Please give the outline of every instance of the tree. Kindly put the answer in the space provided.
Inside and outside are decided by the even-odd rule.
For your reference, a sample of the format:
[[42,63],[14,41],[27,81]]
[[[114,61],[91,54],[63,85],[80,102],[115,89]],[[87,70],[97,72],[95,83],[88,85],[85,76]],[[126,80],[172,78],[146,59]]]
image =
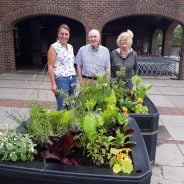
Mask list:
[[175,29],[173,33],[172,42],[173,45],[181,45],[182,39],[182,29],[181,25],[178,25]]

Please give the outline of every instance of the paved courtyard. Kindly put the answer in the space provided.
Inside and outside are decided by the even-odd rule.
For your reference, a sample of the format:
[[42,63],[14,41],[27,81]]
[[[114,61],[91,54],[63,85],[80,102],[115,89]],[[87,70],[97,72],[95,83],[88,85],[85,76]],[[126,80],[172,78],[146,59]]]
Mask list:
[[[156,159],[155,163],[152,167],[153,172],[151,184],[184,184],[184,112],[184,81],[180,81],[175,79],[163,78],[154,78],[148,77],[143,79],[145,84],[149,83],[155,86],[149,91],[148,95],[154,103],[158,109],[160,113],[160,117],[158,139],[157,144]],[[32,102],[38,101],[41,103],[48,104],[55,108],[55,97],[49,89],[50,85],[47,75],[37,72],[37,74],[33,74],[33,72],[25,71],[9,74],[5,73],[0,75],[0,130],[8,128],[15,128],[18,124],[12,119],[11,114],[15,115],[20,118],[25,119],[28,117],[29,108],[29,104]]]

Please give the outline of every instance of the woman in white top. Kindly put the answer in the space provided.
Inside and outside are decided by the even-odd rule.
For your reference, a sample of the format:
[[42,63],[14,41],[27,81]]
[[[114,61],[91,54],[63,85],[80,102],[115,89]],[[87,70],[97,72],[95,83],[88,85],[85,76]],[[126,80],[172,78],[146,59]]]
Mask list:
[[63,24],[59,26],[57,33],[58,38],[56,42],[52,44],[51,45],[48,51],[48,71],[51,83],[51,89],[54,93],[56,97],[57,103],[57,110],[61,110],[61,109],[65,108],[64,99],[65,95],[69,94],[70,95],[75,93],[76,85],[76,73],[74,65],[74,56],[73,49],[72,45],[68,44],[69,37],[70,35],[70,31],[69,27],[65,24]]

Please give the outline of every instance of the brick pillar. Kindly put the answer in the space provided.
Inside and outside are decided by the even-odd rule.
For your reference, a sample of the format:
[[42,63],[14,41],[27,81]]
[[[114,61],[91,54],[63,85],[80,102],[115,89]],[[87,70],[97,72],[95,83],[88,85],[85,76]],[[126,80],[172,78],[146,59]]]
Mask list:
[[164,50],[163,55],[166,56],[171,56],[172,46],[172,39],[174,30],[178,24],[179,23],[174,22],[170,24],[165,33],[165,38],[163,52]]
[[152,38],[152,42],[151,51],[152,55],[157,56],[159,55],[159,50],[157,42],[158,44],[158,34],[162,31],[160,29],[156,29],[153,34]]
[[184,25],[182,25],[182,31],[183,29],[182,34],[182,39],[181,50],[180,55],[179,70],[178,79],[180,80],[184,80]]
[[1,36],[0,41],[1,39],[0,43],[0,47],[2,54],[0,54],[0,73],[7,72],[14,72],[15,70],[15,59],[14,46],[13,31],[12,29],[8,29],[10,30],[2,31],[0,35]]
[[0,73],[4,73],[5,71],[4,58],[4,50],[3,37],[3,33],[1,30],[0,35]]

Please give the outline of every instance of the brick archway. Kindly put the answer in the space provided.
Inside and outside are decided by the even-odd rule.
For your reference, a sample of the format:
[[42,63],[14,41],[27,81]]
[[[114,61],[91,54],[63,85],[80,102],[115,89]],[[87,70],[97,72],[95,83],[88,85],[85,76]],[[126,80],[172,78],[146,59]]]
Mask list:
[[[162,6],[157,5],[153,2],[144,2],[144,4],[137,4],[131,8],[130,9],[123,6],[115,9],[110,10],[102,16],[101,15],[101,19],[98,23],[98,26],[101,31],[102,33],[102,31],[105,26],[105,25],[118,19],[127,17],[132,16],[138,16],[142,15],[147,16],[154,16],[161,17],[172,20],[173,22],[177,22],[179,24],[184,25],[184,14],[176,8],[175,7],[174,9],[175,5],[174,3],[172,8],[170,7],[164,6],[164,2]],[[180,79],[184,80],[184,74],[183,76],[184,70],[184,57],[181,57],[179,72],[179,79]],[[182,48],[182,54],[184,51],[183,46]],[[183,39],[182,44],[184,41]]]
[[71,19],[76,21],[80,23],[84,26],[84,29],[86,29],[85,25],[89,25],[86,23],[91,22],[87,19],[89,18],[83,17],[81,13],[76,11],[71,8],[52,6],[40,6],[38,7],[32,6],[21,9],[8,13],[3,19],[1,22],[0,27],[0,34],[2,39],[0,41],[0,49],[4,51],[3,52],[0,57],[0,73],[7,72],[14,72],[16,69],[15,63],[14,42],[13,33],[12,29],[15,24],[26,19],[36,16],[46,15],[57,16],[63,16]]
[[60,16],[64,16],[72,19],[77,21],[81,23],[85,26],[89,21],[86,17],[84,18],[81,13],[74,10],[70,8],[53,6],[42,6],[36,7],[33,6],[22,9],[20,9],[10,13],[7,15],[5,17],[2,21],[0,27],[0,31],[4,31],[8,30],[15,24],[19,21],[24,19],[29,18],[33,16],[42,15],[47,15]]
[[110,22],[119,18],[130,16],[144,15],[155,16],[160,16],[180,22],[181,24],[184,23],[184,19],[183,15],[180,16],[175,8],[171,8],[162,6],[153,5],[150,3],[146,3],[143,5],[139,5],[135,6],[135,8],[128,9],[128,8],[121,7],[117,9],[113,9],[112,11],[109,11],[103,15],[98,23],[98,27],[102,30],[105,25],[106,24]]
[[164,56],[169,56],[171,55],[172,45],[172,40],[174,29],[177,27],[178,23],[178,22],[173,22],[167,29],[165,35],[164,51]]

